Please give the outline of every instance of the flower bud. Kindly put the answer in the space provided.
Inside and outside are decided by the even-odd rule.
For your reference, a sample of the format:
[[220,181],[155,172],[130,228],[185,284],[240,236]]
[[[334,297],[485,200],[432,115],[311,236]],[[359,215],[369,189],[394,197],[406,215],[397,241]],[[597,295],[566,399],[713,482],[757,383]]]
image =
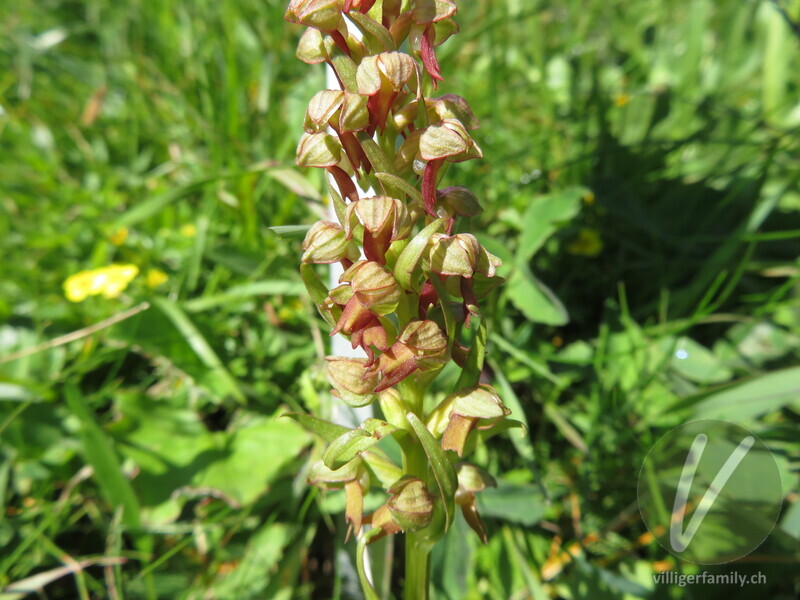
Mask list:
[[305,251],[301,259],[303,263],[326,264],[338,262],[344,259],[353,261],[358,259],[360,253],[356,244],[346,239],[344,230],[336,224],[328,221],[317,221],[308,232],[302,246]]
[[350,132],[359,131],[367,128],[369,124],[369,112],[367,106],[368,99],[364,96],[360,94],[345,91],[343,97],[342,105],[338,117],[338,123],[331,123],[332,127],[338,131],[343,132]]
[[408,322],[398,338],[398,343],[402,344],[410,350],[416,358],[417,366],[421,371],[428,371],[440,367],[447,362],[447,338],[436,323],[430,320]]
[[296,53],[296,57],[300,60],[308,64],[319,64],[330,60],[330,54],[335,44],[330,37],[325,37],[319,30],[312,28],[308,28],[303,34],[299,41]]
[[430,524],[434,508],[433,497],[429,492],[424,482],[416,477],[404,476],[388,490],[390,496],[387,505],[395,522],[402,527],[404,531],[417,531],[424,528]]
[[415,2],[412,12],[412,17],[415,22],[419,24],[427,24],[437,22],[453,16],[457,11],[457,7],[454,0],[426,0],[428,1]]
[[382,88],[386,87],[395,92],[399,92],[416,72],[417,64],[411,56],[401,52],[393,51],[365,57],[360,64],[356,74],[359,93],[371,96],[377,94]]
[[370,260],[385,265],[385,256],[389,247],[394,241],[408,237],[411,232],[412,225],[409,213],[404,203],[399,200],[384,196],[377,196],[370,198],[363,198],[349,205],[346,220],[346,230],[349,236],[355,224],[362,224],[364,228],[364,234],[363,243],[366,257]]
[[322,461],[315,463],[311,468],[307,477],[307,483],[323,489],[336,490],[344,488],[346,496],[346,520],[353,528],[356,534],[360,531],[363,512],[363,501],[365,490],[369,490],[371,484],[369,474],[360,458],[356,458],[338,469],[334,470],[329,469]]
[[392,274],[377,262],[363,260],[355,263],[340,277],[340,282],[350,282],[353,289],[354,295],[361,304],[375,314],[380,316],[388,314],[395,310],[400,300],[400,289]]
[[340,90],[321,90],[315,94],[309,102],[306,112],[304,123],[304,129],[310,133],[314,133],[323,132],[329,125],[329,121],[341,106],[343,98],[344,92]]
[[336,166],[341,161],[342,155],[342,148],[340,142],[333,136],[326,133],[320,132],[318,133],[305,133],[301,138],[296,151],[296,164],[301,167],[319,167],[324,168]]
[[326,32],[336,31],[343,22],[343,0],[292,0],[285,14],[285,18],[288,22],[300,24]]
[[482,384],[456,393],[453,399],[450,420],[442,436],[442,448],[446,450],[455,450],[460,457],[463,453],[468,435],[473,428],[484,429],[490,427],[511,412],[502,402],[494,389],[490,386]]
[[459,162],[482,157],[482,151],[469,134],[463,124],[458,119],[444,119],[427,127],[420,137],[419,146],[420,155],[424,160],[429,161],[446,158],[451,162]]
[[486,528],[478,512],[475,493],[482,491],[488,487],[496,487],[496,481],[490,474],[476,466],[468,463],[461,463],[457,466],[458,488],[455,498],[456,503],[461,507],[463,516],[468,524],[476,533],[483,542],[487,543],[487,535]]
[[439,191],[437,195],[438,204],[444,207],[448,214],[469,218],[479,215],[483,210],[482,206],[475,195],[469,189],[462,187],[449,187]]
[[359,94],[338,90],[322,90],[313,96],[307,108],[304,127],[307,132],[314,133],[322,132],[329,126],[340,133],[356,131],[367,128],[369,124],[369,114],[367,108],[367,98]]
[[449,119],[458,121],[468,130],[478,129],[479,123],[468,103],[463,97],[453,94],[448,94],[437,98],[425,98],[425,102],[431,122],[443,121]]
[[496,272],[496,268],[502,264],[501,260],[487,251],[472,234],[463,233],[450,236],[443,234],[436,234],[432,237],[429,251],[430,271],[437,274],[447,276],[458,276],[470,279],[476,272],[492,278]]
[[462,462],[457,465],[458,491],[463,494],[470,493],[477,493],[482,491],[489,487],[497,487],[497,482],[491,475],[483,469],[470,463]]
[[333,395],[342,399],[349,405],[355,407],[366,406],[376,399],[373,390],[377,386],[378,380],[375,373],[367,368],[367,359],[356,358],[328,357],[327,371],[328,379],[334,389]]

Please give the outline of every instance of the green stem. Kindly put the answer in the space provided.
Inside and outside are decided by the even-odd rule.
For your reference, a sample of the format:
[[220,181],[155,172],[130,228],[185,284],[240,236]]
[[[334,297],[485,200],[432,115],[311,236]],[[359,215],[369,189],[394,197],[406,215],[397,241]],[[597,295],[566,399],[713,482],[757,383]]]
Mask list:
[[405,600],[429,600],[430,560],[430,544],[418,539],[418,533],[406,533],[406,542],[405,586],[404,595]]
[[[405,536],[406,549],[405,554],[405,571],[404,596],[405,600],[428,600],[429,596],[430,566],[430,555],[431,547],[430,542],[421,538],[418,533],[408,532]],[[428,461],[422,445],[413,436],[409,436],[408,441],[403,448],[403,464],[405,473],[419,478],[427,483],[428,479]],[[414,378],[409,378],[399,384],[399,389],[408,409],[424,421],[424,390]]]

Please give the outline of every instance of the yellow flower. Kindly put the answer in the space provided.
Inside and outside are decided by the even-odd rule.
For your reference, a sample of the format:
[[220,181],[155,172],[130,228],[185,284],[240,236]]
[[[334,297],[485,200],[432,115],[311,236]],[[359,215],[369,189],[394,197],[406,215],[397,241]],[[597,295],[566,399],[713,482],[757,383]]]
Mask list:
[[158,269],[149,269],[147,273],[146,280],[146,285],[151,288],[155,288],[165,283],[168,279],[168,275],[164,272]]
[[80,272],[70,276],[64,282],[63,286],[66,298],[72,302],[81,302],[89,296],[102,294],[106,298],[117,298],[126,288],[132,279],[140,272],[137,266],[130,264],[113,264],[102,268]]
[[582,229],[575,240],[568,245],[567,250],[572,254],[593,257],[598,255],[603,250],[603,243],[597,231],[593,229]]
[[193,224],[184,224],[180,229],[180,234],[185,237],[194,237],[196,234],[196,226]]
[[582,200],[586,205],[592,205],[595,201],[596,198],[594,193],[592,191],[588,191],[587,193],[583,195]]
[[128,227],[123,227],[114,231],[109,238],[112,244],[119,246],[123,244],[126,240],[128,236],[129,232]]
[[614,96],[614,103],[616,107],[620,108],[624,107],[629,103],[631,98],[629,94],[624,93],[620,93]]

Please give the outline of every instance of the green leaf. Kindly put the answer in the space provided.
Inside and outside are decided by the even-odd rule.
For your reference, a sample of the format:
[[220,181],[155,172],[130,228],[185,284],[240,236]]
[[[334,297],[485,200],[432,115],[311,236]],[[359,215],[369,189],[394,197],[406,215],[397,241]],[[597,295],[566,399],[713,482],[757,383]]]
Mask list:
[[120,463],[113,445],[105,433],[96,422],[80,391],[74,384],[67,384],[65,388],[65,398],[67,406],[80,422],[79,434],[85,459],[93,468],[96,481],[109,504],[116,507],[121,506],[123,510],[122,519],[127,528],[132,531],[141,530],[140,511],[139,503],[129,480],[123,475]]
[[439,277],[434,274],[429,279],[433,285],[440,300],[440,306],[444,317],[448,343],[448,352],[452,351],[456,334],[456,321],[445,285]]
[[301,296],[307,291],[300,282],[288,280],[268,280],[266,281],[258,281],[234,286],[221,293],[188,300],[183,303],[183,308],[188,312],[201,312],[213,308],[262,296]]
[[[379,23],[367,15],[354,11],[350,11],[346,16],[353,22],[363,34],[364,40],[370,50],[372,55],[384,51],[391,51],[396,50],[396,45],[389,31]],[[373,48],[370,48],[370,40],[372,43]],[[379,42],[379,45],[375,44],[375,41]]]
[[282,414],[279,418],[287,417],[294,420],[306,430],[320,437],[327,442],[332,442],[344,434],[352,430],[348,429],[349,428],[306,414],[293,412]]
[[532,485],[518,485],[499,480],[497,488],[488,488],[476,495],[480,514],[486,517],[492,517],[528,526],[536,525],[545,516],[547,507],[546,502],[539,487]]
[[506,293],[512,302],[530,321],[557,326],[564,325],[569,322],[569,316],[565,307],[550,289],[533,275],[527,265],[518,265],[505,286]]
[[477,332],[470,351],[460,376],[452,391],[455,391],[474,386],[478,384],[483,367],[485,354],[485,349],[487,338],[487,326],[485,318],[481,318]]
[[238,402],[244,404],[246,400],[237,383],[204,337],[194,324],[177,304],[164,298],[154,297],[151,303],[160,310],[172,323],[181,334],[192,349],[205,365],[224,385],[230,395]]
[[584,188],[577,187],[567,189],[557,193],[534,199],[524,214],[522,224],[522,230],[516,255],[516,264],[526,264],[545,242],[558,228],[562,222],[570,221],[579,211],[581,199],[588,191]]
[[414,413],[409,411],[406,416],[422,445],[431,467],[435,478],[438,484],[446,517],[445,532],[453,522],[455,506],[454,499],[458,484],[456,473],[445,452],[422,421]]
[[387,456],[381,452],[367,451],[361,454],[362,459],[373,476],[379,482],[382,487],[387,488],[391,487],[395,482],[403,476],[403,471]]
[[423,203],[422,193],[404,179],[391,173],[380,172],[376,172],[375,175],[380,182],[387,185],[393,186],[403,191],[407,195],[410,200],[414,200]]
[[317,188],[309,182],[307,178],[300,174],[296,169],[288,168],[272,168],[265,171],[265,175],[276,181],[285,187],[285,188],[301,197],[316,201],[321,201],[321,196]]
[[323,282],[312,265],[308,264],[303,264],[300,268],[301,276],[309,295],[314,303],[318,306],[322,305],[328,296],[329,292],[328,288]]
[[707,396],[695,406],[695,414],[698,418],[721,419],[737,422],[753,418],[789,405],[800,408],[800,366],[769,373],[743,381]]
[[399,284],[404,290],[413,291],[412,279],[412,275],[417,265],[433,234],[440,230],[444,223],[444,219],[437,219],[420,231],[403,250],[396,261],[394,275]]
[[[390,172],[392,170],[392,164],[378,144],[365,131],[359,131],[356,135],[359,142],[367,157],[377,172]],[[400,191],[395,189],[393,185],[385,183],[387,194],[393,196]]]
[[523,436],[511,435],[511,440],[518,453],[525,459],[531,461],[534,459],[534,450],[528,435],[529,428],[526,414],[519,399],[499,365],[490,359],[490,364],[492,367],[500,395],[504,403],[511,411],[511,415],[507,418],[501,421],[493,428],[488,432],[492,432],[496,428],[505,424],[511,424],[515,422],[513,419],[518,419],[524,430]]
[[732,376],[732,371],[720,364],[718,357],[702,345],[688,337],[682,336],[676,340],[670,337],[664,338],[659,342],[659,348],[666,353],[672,354],[669,363],[671,368],[685,378],[698,383],[719,383],[729,380]]
[[322,461],[330,470],[337,470],[379,442],[382,438],[395,432],[397,428],[387,422],[376,419],[367,419],[360,428],[350,430],[333,440],[322,455]]
[[272,226],[267,228],[268,230],[273,232],[279,237],[283,239],[300,238],[304,237],[310,228],[310,225],[286,225],[284,226]]

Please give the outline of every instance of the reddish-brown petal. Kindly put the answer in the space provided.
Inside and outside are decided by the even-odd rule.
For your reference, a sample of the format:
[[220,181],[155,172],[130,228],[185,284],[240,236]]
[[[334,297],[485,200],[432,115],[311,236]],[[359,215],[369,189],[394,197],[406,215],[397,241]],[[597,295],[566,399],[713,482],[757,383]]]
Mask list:
[[346,520],[352,527],[357,536],[360,531],[362,523],[363,507],[363,491],[358,480],[353,480],[345,483],[346,503]]
[[421,56],[425,69],[431,77],[434,89],[437,88],[438,81],[443,81],[434,48],[435,34],[435,30],[433,24],[429,24],[426,28],[424,33],[420,41],[420,46]]
[[331,333],[332,336],[340,332],[350,335],[355,331],[362,329],[370,323],[374,316],[369,310],[362,305],[354,295],[347,303],[335,327]]
[[434,286],[430,281],[426,281],[421,288],[419,295],[419,302],[418,309],[419,319],[423,320],[427,318],[428,309],[433,305],[435,305],[438,299],[437,293]]
[[453,414],[442,436],[441,445],[444,450],[453,450],[460,456],[462,456],[468,435],[478,422],[478,419],[455,414]]
[[374,392],[377,393],[391,387],[404,379],[416,369],[417,365],[416,357],[413,354],[406,346],[401,343],[396,343],[382,355],[381,355],[378,368],[383,373],[384,377],[379,384],[375,387]]
[[462,513],[469,526],[473,529],[484,544],[488,542],[486,528],[478,512],[474,493],[465,494],[465,498],[458,500],[462,510]]
[[332,175],[339,188],[342,198],[346,198],[353,202],[358,201],[358,193],[355,185],[351,178],[344,170],[337,166],[328,167],[328,172]]
[[349,47],[344,36],[337,30],[333,30],[330,34],[336,44],[347,56],[351,56],[351,52]]
[[437,216],[435,212],[437,176],[439,169],[445,159],[435,159],[428,162],[423,175],[422,188],[422,194],[425,207],[427,213],[434,218]]

